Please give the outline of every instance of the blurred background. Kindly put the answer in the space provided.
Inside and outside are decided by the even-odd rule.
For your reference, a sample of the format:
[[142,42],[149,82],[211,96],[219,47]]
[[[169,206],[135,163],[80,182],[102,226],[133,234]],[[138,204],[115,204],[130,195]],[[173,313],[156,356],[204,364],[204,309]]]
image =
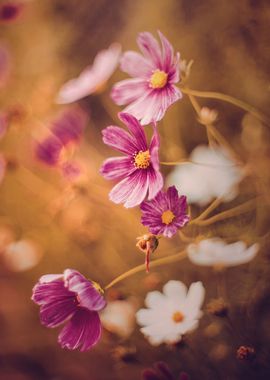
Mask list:
[[[126,209],[109,201],[107,196],[113,184],[100,177],[99,169],[104,159],[116,153],[102,143],[101,130],[108,125],[117,123],[117,112],[121,111],[110,99],[111,84],[128,77],[119,70],[114,73],[103,92],[91,95],[76,103],[87,116],[87,124],[82,137],[72,154],[82,169],[81,175],[71,181],[58,170],[37,160],[34,147],[48,132],[51,124],[68,106],[55,104],[55,99],[62,84],[76,76],[91,63],[99,50],[108,48],[111,43],[119,42],[124,50],[137,50],[136,37],[139,32],[161,30],[185,60],[194,60],[189,85],[191,89],[222,92],[240,99],[269,114],[269,65],[270,61],[269,38],[270,8],[268,0],[215,1],[211,0],[98,0],[45,0],[8,2],[20,8],[6,12],[1,11],[0,32],[0,133],[1,137],[0,234],[0,378],[4,380],[108,380],[141,379],[142,370],[161,360],[167,362],[176,378],[181,371],[187,372],[191,379],[270,379],[270,337],[269,232],[269,128],[242,110],[221,101],[198,98],[200,105],[216,109],[219,115],[217,128],[229,141],[239,156],[255,170],[241,182],[238,196],[226,205],[219,206],[218,211],[232,207],[260,194],[254,211],[208,227],[191,228],[187,233],[194,239],[199,235],[223,237],[233,242],[242,239],[250,243],[259,242],[261,251],[253,262],[224,272],[231,323],[205,313],[197,330],[187,336],[180,345],[171,347],[152,347],[134,325],[133,314],[127,318],[131,327],[126,334],[105,331],[101,342],[92,351],[84,353],[62,350],[57,343],[57,331],[40,325],[38,307],[30,300],[32,288],[41,275],[48,273],[60,273],[66,268],[74,268],[104,286],[119,274],[144,262],[144,255],[136,249],[136,238],[147,231],[140,223],[139,209]],[[149,275],[141,272],[118,284],[107,296],[112,300],[119,299],[131,300],[135,310],[142,307],[146,292],[160,288],[169,279],[180,280],[187,284],[201,279],[206,288],[206,303],[217,295],[217,274],[210,269],[195,266],[186,260],[177,264],[164,266],[151,271]],[[205,128],[199,124],[188,97],[184,96],[183,100],[172,106],[160,124],[161,144],[161,161],[175,161],[187,157],[197,145],[208,143]],[[180,252],[185,244],[176,236],[172,239],[163,239],[153,257],[157,258]],[[256,352],[256,360],[251,362],[237,359],[236,350],[241,345],[253,346]],[[203,208],[193,204],[192,215],[197,215]],[[162,167],[164,175],[170,174],[171,167]],[[0,1],[1,8],[8,1]]]

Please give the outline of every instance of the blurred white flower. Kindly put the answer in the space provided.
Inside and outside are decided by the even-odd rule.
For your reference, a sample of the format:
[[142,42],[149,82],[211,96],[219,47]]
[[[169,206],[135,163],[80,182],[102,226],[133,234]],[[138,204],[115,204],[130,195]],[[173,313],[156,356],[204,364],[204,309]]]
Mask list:
[[253,259],[256,255],[259,249],[259,244],[254,244],[248,248],[246,244],[242,240],[231,244],[226,244],[222,239],[216,238],[202,240],[196,244],[190,244],[187,248],[188,256],[191,261],[195,264],[203,266],[226,267],[235,266],[247,263]]
[[128,300],[119,300],[108,302],[106,308],[102,311],[100,315],[101,321],[103,325],[107,330],[120,336],[121,337],[126,338],[130,336],[134,329],[135,323],[135,314],[137,307],[137,303],[132,299]]
[[9,244],[6,248],[3,253],[3,260],[7,268],[11,271],[15,272],[19,272],[28,270],[32,268],[38,264],[42,256],[42,251],[38,244],[31,240],[27,240],[25,239]]
[[57,97],[56,102],[62,104],[71,103],[89,95],[101,89],[114,72],[118,64],[120,58],[121,48],[120,44],[114,42],[108,49],[100,51],[95,58],[92,66],[86,67],[80,75],[76,78],[70,80],[61,87]]
[[204,300],[205,290],[201,282],[192,283],[188,291],[186,287],[182,282],[170,280],[163,288],[163,294],[158,291],[154,291],[147,294],[145,303],[148,308],[139,310],[136,315],[138,324],[142,326],[141,331],[152,345],[158,345],[162,343],[166,343],[170,344],[175,343],[181,340],[182,335],[193,330],[198,327],[198,322],[202,315],[201,307]]
[[186,195],[189,203],[196,203],[203,207],[217,197],[222,197],[225,202],[230,201],[236,197],[238,193],[238,185],[242,178],[243,174],[240,168],[235,163],[226,153],[224,149],[218,148],[214,149],[206,146],[201,145],[196,147],[191,154],[189,159],[195,163],[187,163],[179,165],[171,172],[167,178],[167,186],[175,185],[176,187],[181,193]]

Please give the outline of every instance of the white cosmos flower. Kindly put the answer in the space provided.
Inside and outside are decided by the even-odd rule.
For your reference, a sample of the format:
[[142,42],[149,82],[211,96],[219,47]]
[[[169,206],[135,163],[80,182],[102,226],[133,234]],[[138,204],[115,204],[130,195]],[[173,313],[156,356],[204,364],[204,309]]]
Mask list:
[[3,253],[3,259],[6,267],[11,271],[16,272],[20,272],[32,269],[34,267],[38,264],[41,259],[43,253],[41,248],[38,244],[31,240],[26,239],[18,241],[9,244],[6,248]]
[[203,206],[211,202],[214,198],[222,196],[224,201],[230,201],[236,197],[238,193],[238,183],[242,180],[243,174],[241,170],[222,148],[216,148],[214,149],[206,146],[200,145],[193,150],[189,159],[195,163],[187,163],[176,166],[174,170],[170,174],[167,179],[168,186],[175,185],[178,190],[179,191],[187,196],[189,203],[196,203]]
[[120,44],[114,42],[108,49],[100,51],[95,58],[92,66],[86,67],[80,75],[76,78],[70,80],[61,87],[57,97],[56,102],[60,104],[71,103],[91,94],[99,90],[107,81],[111,76],[115,70],[118,64],[120,58],[121,48]]
[[201,307],[204,300],[205,290],[201,282],[192,283],[188,291],[183,282],[171,280],[163,287],[163,293],[156,291],[148,293],[144,302],[149,309],[141,309],[137,312],[136,316],[138,324],[142,326],[141,331],[152,345],[158,345],[162,343],[175,343],[181,340],[181,336],[197,328],[199,320],[202,315]]
[[129,300],[119,300],[108,302],[106,307],[100,314],[101,321],[103,326],[109,331],[118,335],[121,337],[126,338],[130,336],[134,329],[135,323],[135,314],[137,307],[136,302],[131,299]]
[[247,263],[253,259],[256,255],[259,248],[259,244],[254,244],[248,248],[246,244],[242,240],[231,244],[226,244],[222,239],[216,238],[202,240],[196,244],[190,244],[187,248],[188,256],[191,261],[195,264],[203,266],[211,266],[226,267],[235,266]]

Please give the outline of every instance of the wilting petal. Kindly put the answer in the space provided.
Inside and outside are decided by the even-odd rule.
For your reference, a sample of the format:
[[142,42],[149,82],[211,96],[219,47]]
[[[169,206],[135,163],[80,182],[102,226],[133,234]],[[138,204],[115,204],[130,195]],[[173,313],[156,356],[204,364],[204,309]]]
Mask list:
[[121,128],[116,126],[109,126],[102,131],[103,138],[103,142],[113,148],[123,153],[127,154],[131,156],[137,151],[137,144],[135,139],[128,133]]
[[136,170],[137,170],[133,162],[131,157],[113,157],[106,160],[105,161],[102,166],[100,170],[100,173],[107,179],[121,179],[129,175]]
[[97,311],[102,309],[106,306],[106,302],[104,298],[101,294],[99,290],[95,287],[94,283],[88,280],[77,271],[70,269],[66,269],[64,272],[64,277],[65,285],[69,291],[76,293],[78,301],[80,306],[84,307],[90,310],[95,310]]
[[78,308],[76,312],[71,319],[63,329],[59,335],[58,340],[62,347],[72,350],[79,348],[81,352],[88,350],[97,343],[100,338],[101,334],[101,325],[99,316],[97,312],[92,312],[88,310],[82,308]]
[[143,32],[141,33],[140,33],[137,39],[137,42],[140,49],[147,59],[148,59],[153,63],[154,67],[162,68],[162,61],[161,50],[159,45],[157,41],[152,35],[151,33],[147,32]]
[[118,105],[124,105],[128,103],[132,102],[136,100],[145,94],[145,91],[149,91],[148,83],[144,80],[146,79],[136,78],[134,78],[130,79],[122,80],[114,85],[111,92],[111,96],[114,102]]
[[120,66],[122,71],[128,73],[130,76],[135,77],[145,78],[149,77],[150,74],[151,76],[151,72],[154,68],[147,59],[140,54],[136,52],[132,51],[128,51],[123,54],[123,55],[120,61]]

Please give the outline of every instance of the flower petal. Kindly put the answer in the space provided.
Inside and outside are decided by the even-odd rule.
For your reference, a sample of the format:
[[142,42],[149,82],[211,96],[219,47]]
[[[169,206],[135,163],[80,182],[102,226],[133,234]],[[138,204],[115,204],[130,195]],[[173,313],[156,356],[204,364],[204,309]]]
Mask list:
[[123,153],[133,156],[134,153],[138,150],[137,146],[136,141],[133,137],[124,130],[122,128],[115,126],[109,126],[102,131],[103,137],[103,142],[109,146]]
[[42,324],[48,327],[55,327],[61,324],[68,318],[76,312],[78,303],[76,300],[76,294],[66,289],[62,280],[54,280],[47,283],[37,283],[33,289],[32,300],[37,304],[41,305],[40,312],[40,319]]
[[170,68],[173,63],[174,57],[174,53],[173,48],[172,46],[164,35],[159,31],[158,32],[161,41],[162,47],[162,59],[163,57],[162,67],[165,72],[168,72]]
[[128,51],[123,54],[123,55],[120,61],[120,66],[122,71],[128,73],[130,76],[135,77],[141,77],[146,78],[150,76],[153,69],[153,67],[149,61],[139,53],[132,51]]
[[141,203],[145,197],[147,192],[148,186],[148,180],[147,173],[144,172],[144,169],[140,170],[137,170],[128,177],[124,179],[115,186],[111,191],[109,195],[110,199],[115,203],[123,203],[126,208],[133,207]]
[[157,41],[150,32],[143,32],[141,33],[140,33],[137,39],[137,43],[140,49],[146,58],[157,68],[162,68],[162,59],[161,50],[159,45]]
[[114,85],[111,92],[111,97],[116,104],[119,105],[123,105],[127,104],[136,100],[144,95],[146,91],[150,91],[149,90],[148,84],[145,79],[137,78],[134,78],[130,79],[126,79],[119,82]]
[[74,270],[70,269],[66,269],[64,272],[65,285],[69,291],[71,291],[77,294],[78,301],[80,306],[87,308],[89,310],[94,310],[98,311],[102,309],[106,306],[106,302],[104,298],[94,285],[94,283],[88,280],[82,275],[78,272]]
[[62,348],[67,348],[73,350],[79,348],[81,352],[85,351],[89,349],[97,343],[100,338],[101,334],[101,325],[98,313],[87,310],[82,308],[78,308],[76,312],[71,319],[64,328],[63,328],[58,337],[58,341],[61,345]]
[[143,151],[147,150],[147,145],[146,136],[143,128],[137,119],[133,116],[127,113],[122,112],[118,114],[120,120],[124,123],[136,140],[136,145],[138,149]]
[[165,284],[163,288],[163,292],[164,294],[175,302],[177,303],[177,302],[181,301],[186,297],[187,293],[187,288],[185,284],[179,281],[171,280]]
[[131,157],[113,157],[104,161],[100,170],[100,173],[107,179],[122,179],[131,174],[136,170],[137,170]]

